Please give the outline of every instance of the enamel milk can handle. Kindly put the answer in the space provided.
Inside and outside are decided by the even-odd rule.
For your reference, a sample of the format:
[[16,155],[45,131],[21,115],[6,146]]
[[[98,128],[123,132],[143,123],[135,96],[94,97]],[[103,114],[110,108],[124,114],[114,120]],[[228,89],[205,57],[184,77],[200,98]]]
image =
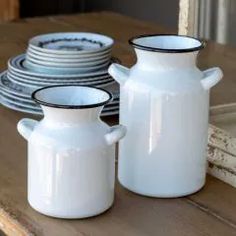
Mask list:
[[27,140],[28,140],[36,125],[37,123],[38,125],[38,121],[31,119],[26,118],[22,119],[18,122],[17,127],[18,132]]
[[110,132],[105,135],[105,139],[108,145],[111,145],[117,142],[121,139],[126,135],[126,131],[127,131],[125,126],[121,125],[118,125],[111,127]]
[[208,90],[218,83],[222,78],[223,77],[223,73],[221,69],[217,67],[213,67],[215,68],[206,69],[208,70],[203,71],[203,80],[202,78],[201,83],[204,89],[207,90]]
[[119,64],[113,63],[113,65],[112,63],[108,69],[108,72],[120,85],[124,85],[125,83],[128,79],[130,71],[130,69],[126,67]]

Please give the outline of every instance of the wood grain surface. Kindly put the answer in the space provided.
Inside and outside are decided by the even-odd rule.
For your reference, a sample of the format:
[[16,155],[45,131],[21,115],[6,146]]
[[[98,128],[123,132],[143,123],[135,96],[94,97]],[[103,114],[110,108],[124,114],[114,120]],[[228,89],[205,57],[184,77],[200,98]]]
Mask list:
[[[126,190],[117,183],[116,188],[116,196],[114,206],[104,214],[92,218],[80,220],[66,220],[51,218],[40,214],[33,210],[27,203],[26,182],[27,161],[26,152],[26,142],[17,134],[16,127],[17,121],[23,117],[32,117],[29,115],[13,111],[1,106],[0,111],[0,228],[9,235],[29,235],[72,236],[76,235],[87,236],[121,235],[134,236],[154,235],[169,236],[175,235],[182,236],[226,236],[236,235],[236,189],[212,177],[208,177],[206,185],[202,190],[192,196],[176,199],[156,199],[136,195]],[[127,41],[130,37],[138,34],[171,32],[161,27],[112,13],[104,12],[78,15],[28,19],[13,23],[0,25],[0,68],[4,69],[8,58],[25,51],[28,39],[34,35],[48,32],[67,31],[91,31],[109,35],[115,39],[114,55],[120,58],[125,65],[132,65],[135,60],[132,48],[128,46]],[[236,55],[235,50],[209,42],[208,48],[201,53],[199,64],[202,69],[217,65],[223,67],[225,75],[224,81],[212,91],[212,104],[216,105],[236,101],[236,96],[235,92],[236,84],[234,77],[236,73]],[[117,123],[117,117],[107,119],[107,123]]]

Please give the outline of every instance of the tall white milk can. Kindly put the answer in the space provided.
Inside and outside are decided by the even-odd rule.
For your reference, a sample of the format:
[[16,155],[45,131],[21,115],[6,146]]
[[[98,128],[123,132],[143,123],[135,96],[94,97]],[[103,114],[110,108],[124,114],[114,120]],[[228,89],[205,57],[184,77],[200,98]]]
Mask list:
[[121,184],[128,189],[139,194],[156,197],[179,197],[193,193],[202,188],[205,182],[207,160],[206,159],[207,134],[208,128],[209,94],[210,88],[217,84],[222,77],[222,71],[218,68],[212,68],[201,72],[196,65],[197,54],[204,46],[204,42],[191,37],[174,35],[145,35],[132,38],[129,42],[134,47],[137,57],[137,63],[130,69],[117,64],[112,64],[109,69],[109,73],[119,82],[121,88],[120,101],[120,122],[127,127],[127,136],[120,142],[119,149],[118,178]]

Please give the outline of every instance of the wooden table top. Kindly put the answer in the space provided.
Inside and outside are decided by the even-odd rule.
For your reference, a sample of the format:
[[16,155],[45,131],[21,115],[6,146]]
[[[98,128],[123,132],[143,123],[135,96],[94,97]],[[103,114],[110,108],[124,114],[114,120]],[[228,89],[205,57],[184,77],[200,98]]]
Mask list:
[[[131,236],[156,235],[163,235],[198,236],[205,235],[224,236],[236,235],[236,189],[214,178],[209,176],[205,187],[200,192],[187,197],[176,199],[157,199],[138,196],[124,189],[117,182],[115,203],[113,207],[105,213],[96,217],[80,220],[65,220],[52,218],[39,214],[28,205],[26,191],[26,142],[17,134],[16,127],[17,121],[23,117],[29,117],[29,115],[13,111],[0,106],[0,228],[9,235],[45,235],[56,236],[93,235],[98,236],[110,235],[114,236],[127,235]],[[23,52],[26,48],[28,39],[34,35],[48,32],[67,31],[88,31],[97,32],[109,35],[115,39],[114,55],[120,58],[124,64],[131,65],[135,62],[132,48],[128,46],[127,41],[131,36],[147,33],[159,33],[168,32],[164,28],[112,13],[102,12],[67,16],[27,19],[12,23],[5,23],[0,25],[0,67],[4,70],[8,58]],[[236,79],[232,78],[236,75],[236,50],[213,43],[208,46],[200,55],[200,68],[207,68],[211,66],[222,66],[225,73],[225,80],[213,89],[211,104],[216,105],[236,101]]]

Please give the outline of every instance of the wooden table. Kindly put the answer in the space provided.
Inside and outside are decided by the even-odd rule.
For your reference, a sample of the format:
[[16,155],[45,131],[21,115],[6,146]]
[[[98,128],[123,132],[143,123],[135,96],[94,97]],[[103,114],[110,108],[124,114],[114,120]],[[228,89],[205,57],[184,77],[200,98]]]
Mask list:
[[[212,177],[208,177],[206,185],[203,190],[191,196],[177,199],[157,199],[138,196],[124,189],[117,182],[115,203],[112,209],[99,216],[82,220],[64,220],[47,217],[36,212],[27,204],[26,187],[26,142],[16,133],[16,122],[23,117],[30,116],[1,107],[0,112],[0,228],[9,235],[33,235],[62,236],[87,235],[100,236],[121,236],[165,235],[194,236],[209,235],[216,236],[225,236],[236,235],[236,189]],[[112,36],[116,42],[114,50],[114,55],[120,58],[124,64],[129,65],[134,63],[133,49],[127,45],[127,39],[134,35],[149,33],[159,33],[168,32],[164,28],[112,13],[103,12],[68,16],[62,16],[43,18],[26,19],[13,23],[0,24],[0,68],[6,68],[7,59],[24,51],[29,38],[37,34],[55,31],[90,31],[102,33]],[[236,78],[236,50],[212,43],[207,48],[200,56],[200,67],[205,68],[216,65],[222,66],[225,72],[225,80],[220,85],[213,89],[211,104],[216,105],[236,101]],[[114,118],[109,121],[114,123]]]

